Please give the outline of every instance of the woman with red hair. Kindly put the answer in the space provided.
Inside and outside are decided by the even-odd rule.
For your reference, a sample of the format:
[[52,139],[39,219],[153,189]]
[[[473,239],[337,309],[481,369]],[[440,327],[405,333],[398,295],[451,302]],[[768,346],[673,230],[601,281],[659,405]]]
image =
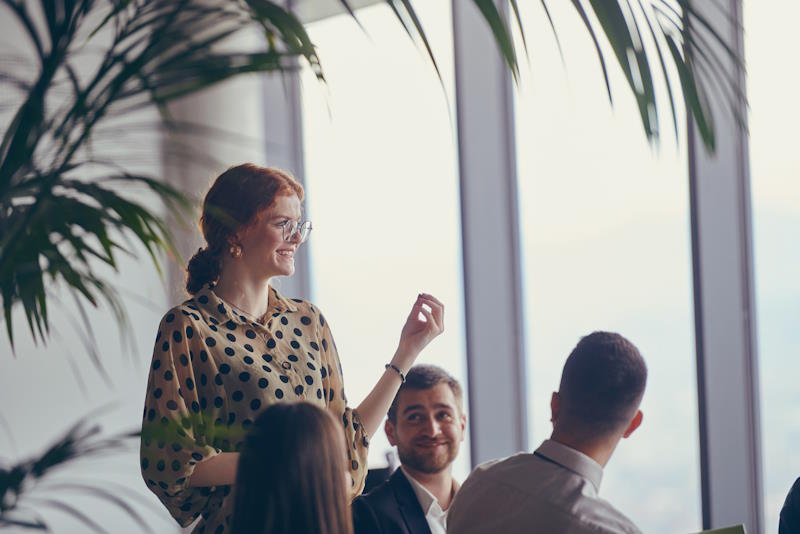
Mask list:
[[[230,168],[217,178],[204,199],[201,226],[207,245],[194,255],[187,266],[187,290],[191,298],[165,314],[158,331],[146,394],[141,449],[141,467],[145,482],[183,527],[202,517],[194,531],[220,533],[228,530],[233,506],[229,497],[244,439],[261,409],[278,402],[299,401],[312,403],[329,411],[341,425],[350,477],[351,499],[363,490],[369,440],[381,423],[407,371],[425,346],[443,331],[443,305],[431,295],[418,294],[402,331],[398,347],[376,385],[356,409],[348,407],[343,386],[342,371],[329,323],[316,306],[304,300],[285,298],[269,282],[275,276],[290,276],[294,271],[294,255],[311,230],[311,222],[302,220],[303,187],[290,176],[275,169],[246,164]],[[263,484],[281,484],[281,480],[264,480]]]

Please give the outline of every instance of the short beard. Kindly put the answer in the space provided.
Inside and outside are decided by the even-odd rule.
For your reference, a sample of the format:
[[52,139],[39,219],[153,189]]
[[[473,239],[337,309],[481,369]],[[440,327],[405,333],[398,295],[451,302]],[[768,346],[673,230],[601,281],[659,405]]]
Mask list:
[[428,474],[436,474],[449,467],[456,457],[458,453],[458,446],[452,442],[447,444],[446,450],[443,453],[434,455],[425,455],[419,454],[412,448],[407,449],[398,447],[398,454],[401,464],[410,468],[416,471]]

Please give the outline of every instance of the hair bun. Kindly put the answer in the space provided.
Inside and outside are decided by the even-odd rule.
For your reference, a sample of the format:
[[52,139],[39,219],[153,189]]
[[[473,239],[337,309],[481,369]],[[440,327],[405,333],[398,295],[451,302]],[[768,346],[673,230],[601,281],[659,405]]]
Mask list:
[[194,294],[207,284],[216,280],[219,275],[221,264],[220,259],[218,254],[213,252],[207,247],[200,247],[188,262],[187,269],[186,289],[188,293]]

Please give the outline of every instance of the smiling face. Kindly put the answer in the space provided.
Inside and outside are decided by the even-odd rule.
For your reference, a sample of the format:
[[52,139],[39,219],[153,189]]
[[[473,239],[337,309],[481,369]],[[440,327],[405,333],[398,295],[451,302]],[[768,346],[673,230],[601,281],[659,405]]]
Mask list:
[[238,233],[238,243],[242,249],[241,261],[245,262],[249,271],[267,278],[275,276],[288,276],[294,273],[294,256],[299,244],[299,237],[295,234],[290,241],[285,241],[283,237],[283,225],[288,221],[300,220],[302,216],[301,204],[299,198],[293,194],[276,196],[272,206],[258,214],[253,222]]
[[431,388],[422,390],[407,389],[400,392],[398,399],[396,422],[386,421],[385,430],[390,443],[397,446],[400,459],[403,466],[414,471],[431,474],[438,473],[449,467],[458,454],[460,445],[464,438],[466,420],[449,385],[445,383],[440,383]]

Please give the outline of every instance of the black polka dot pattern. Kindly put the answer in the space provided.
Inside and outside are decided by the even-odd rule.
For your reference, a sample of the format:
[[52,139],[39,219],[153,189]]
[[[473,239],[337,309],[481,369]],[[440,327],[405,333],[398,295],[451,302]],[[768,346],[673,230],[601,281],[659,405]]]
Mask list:
[[226,532],[225,518],[219,513],[230,492],[230,487],[190,487],[185,484],[196,464],[221,452],[239,451],[243,438],[229,438],[207,433],[216,425],[246,433],[261,410],[275,402],[298,401],[311,402],[327,408],[341,421],[347,442],[355,447],[349,454],[354,496],[363,486],[368,446],[368,441],[355,413],[346,407],[339,361],[328,324],[313,306],[302,300],[288,300],[270,288],[268,322],[262,325],[236,313],[207,287],[190,300],[165,315],[157,333],[143,415],[144,420],[140,463],[144,479],[175,519],[184,526],[201,516],[195,532]]

